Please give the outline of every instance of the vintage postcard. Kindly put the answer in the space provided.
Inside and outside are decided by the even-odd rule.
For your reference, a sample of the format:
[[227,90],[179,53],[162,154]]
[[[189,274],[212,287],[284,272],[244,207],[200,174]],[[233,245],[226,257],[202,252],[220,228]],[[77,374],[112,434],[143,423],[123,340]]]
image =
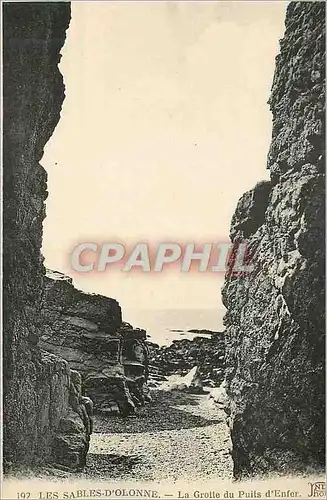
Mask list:
[[325,1],[111,1],[2,1],[3,202],[2,467],[1,498],[23,500],[156,498],[161,499],[272,499],[325,498]]

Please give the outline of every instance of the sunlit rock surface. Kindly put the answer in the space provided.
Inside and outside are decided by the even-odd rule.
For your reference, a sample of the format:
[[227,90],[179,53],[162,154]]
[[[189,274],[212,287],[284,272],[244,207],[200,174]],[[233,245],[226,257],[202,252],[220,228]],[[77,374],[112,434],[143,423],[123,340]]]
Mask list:
[[95,409],[109,414],[119,413],[123,415],[127,415],[134,412],[136,407],[144,404],[148,392],[146,384],[147,379],[148,361],[147,348],[145,342],[146,334],[144,330],[134,329],[128,324],[122,321],[121,308],[116,300],[96,294],[89,294],[76,289],[73,285],[70,278],[58,272],[47,270],[41,313],[44,330],[40,343],[43,348],[64,358],[72,369],[77,370],[82,374],[83,392],[93,400]]

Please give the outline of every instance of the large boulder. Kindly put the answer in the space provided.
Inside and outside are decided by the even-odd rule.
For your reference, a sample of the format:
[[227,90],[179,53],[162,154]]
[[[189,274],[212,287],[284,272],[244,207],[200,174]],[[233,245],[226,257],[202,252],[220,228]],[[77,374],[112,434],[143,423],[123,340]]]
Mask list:
[[72,279],[56,271],[47,270],[42,308],[42,320],[45,326],[40,342],[42,348],[63,357],[72,369],[77,370],[81,373],[84,393],[94,401],[94,410],[104,412],[108,414],[120,414],[125,416],[135,411],[135,407],[144,404],[147,391],[146,385],[148,374],[148,358],[147,349],[145,344],[146,334],[145,330],[135,329],[130,325],[122,321],[121,309],[116,300],[96,294],[89,294],[76,289],[73,285]]
[[82,379],[80,374],[75,371],[71,371],[69,391],[69,400],[70,408],[66,415],[60,419],[58,431],[53,441],[52,450],[53,459],[55,463],[74,469],[83,469],[86,464],[86,458],[90,442],[90,436],[93,430],[93,403],[91,399],[82,396]]

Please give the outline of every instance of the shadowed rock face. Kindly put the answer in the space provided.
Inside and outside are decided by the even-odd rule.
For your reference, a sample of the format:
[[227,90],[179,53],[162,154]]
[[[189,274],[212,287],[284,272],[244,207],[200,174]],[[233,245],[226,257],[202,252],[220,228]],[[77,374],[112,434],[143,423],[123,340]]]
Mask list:
[[268,158],[268,167],[271,173],[271,183],[261,184],[241,197],[232,221],[231,238],[233,242],[244,241],[256,252],[254,271],[246,276],[227,275],[223,292],[223,300],[228,312],[225,317],[226,333],[226,367],[227,392],[230,399],[228,411],[233,445],[234,472],[236,477],[270,471],[288,472],[323,466],[325,461],[324,376],[325,363],[324,272],[325,223],[324,212],[324,144],[325,6],[323,2],[292,2],[287,9],[285,37],[281,42],[281,51],[276,60],[276,68],[270,101],[273,118],[272,141]]
[[[72,366],[84,375],[85,358],[99,361],[94,355],[99,345],[111,363],[117,364],[121,345],[116,333],[122,325],[120,308],[116,301],[95,294],[90,301],[65,280],[53,289],[48,309],[43,307],[49,281],[46,276],[40,251],[42,243],[42,223],[45,216],[45,200],[47,196],[47,175],[40,162],[45,144],[51,136],[58,122],[64,95],[63,79],[58,67],[70,17],[70,4],[66,2],[14,3],[4,5],[4,264],[4,454],[7,465],[52,460],[68,465],[82,466],[88,446],[90,424],[86,410],[91,406],[79,393],[80,407],[71,408],[70,397],[73,386],[68,362],[73,351],[75,357]],[[131,368],[127,377],[120,363],[122,375],[115,387],[119,398],[128,393],[128,387],[137,394],[142,377]],[[55,328],[65,327],[67,335],[64,354],[54,342],[48,352],[46,342],[39,340],[41,336],[47,340],[52,320]],[[69,338],[69,332],[75,329],[85,333],[78,338],[80,345],[76,345],[77,337]],[[96,364],[97,388],[105,387]],[[129,395],[126,405],[134,410],[135,404]],[[75,427],[64,422],[66,418],[75,420]],[[109,378],[110,366],[106,366],[105,383]],[[99,343],[95,337],[104,333],[105,338]],[[80,358],[76,360],[76,350],[81,347]],[[89,393],[98,394],[90,389]]]
[[44,329],[40,342],[42,348],[67,360],[71,368],[81,373],[84,393],[93,400],[95,409],[111,414],[119,413],[125,415],[134,412],[136,406],[143,404],[147,392],[146,388],[148,356],[145,343],[146,335],[144,330],[134,329],[128,324],[122,322],[121,308],[116,300],[96,294],[89,294],[76,289],[72,283],[72,279],[58,272],[48,270],[44,282],[41,316]]
[[[39,162],[43,154],[43,149],[58,122],[64,94],[63,80],[58,68],[60,52],[65,40],[65,33],[70,21],[70,3],[8,3],[3,5],[4,41],[4,178],[4,384],[4,460],[6,466],[26,464],[30,466],[39,462],[56,461],[74,467],[82,467],[88,447],[90,419],[86,409],[90,412],[89,403],[78,398],[74,410],[69,402],[74,386],[67,362],[39,348],[38,340],[43,328],[40,313],[44,274],[40,251],[42,240],[42,224],[45,214],[44,201],[47,195],[46,174]],[[56,441],[60,435],[65,441],[62,454],[58,457]],[[74,423],[75,428],[65,426],[68,415]]]

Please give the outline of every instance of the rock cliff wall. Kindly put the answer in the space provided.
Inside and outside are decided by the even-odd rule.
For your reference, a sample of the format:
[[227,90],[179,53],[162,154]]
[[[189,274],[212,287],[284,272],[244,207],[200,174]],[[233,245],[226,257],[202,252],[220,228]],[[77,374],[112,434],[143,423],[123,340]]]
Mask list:
[[231,240],[235,243],[243,241],[256,251],[254,270],[246,276],[227,275],[222,299],[228,311],[225,318],[226,332],[226,377],[235,473],[236,477],[270,471],[300,471],[309,467],[318,468],[325,463],[324,422],[325,319],[324,315],[325,219],[324,139],[325,123],[325,2],[291,2],[287,9],[284,38],[281,42],[281,50],[276,59],[276,67],[270,101],[273,118],[272,141],[268,157],[271,181],[259,184],[240,199],[231,224]]
[[84,393],[93,400],[95,410],[109,413],[119,413],[124,416],[135,411],[135,407],[143,404],[147,394],[147,371],[148,359],[146,343],[146,331],[138,329],[134,329],[128,324],[122,321],[121,309],[116,300],[100,295],[84,293],[74,287],[70,278],[58,272],[48,270],[45,278],[41,314],[44,331],[40,343],[42,348],[67,360],[71,368],[81,373]]
[[4,165],[3,178],[4,186],[3,275],[4,293],[3,297],[4,323],[3,345],[4,397],[4,460],[6,468],[26,464],[30,466],[42,462],[53,461],[73,467],[83,467],[89,442],[91,402],[83,400],[79,390],[78,376],[72,376],[67,362],[40,349],[38,342],[43,326],[40,320],[40,313],[44,274],[40,251],[42,239],[42,224],[45,214],[44,201],[47,195],[47,176],[40,163],[45,145],[58,122],[64,94],[63,80],[58,68],[60,52],[65,40],[65,33],[70,21],[70,3],[4,3],[3,8],[3,25],[4,127],[3,146]]

